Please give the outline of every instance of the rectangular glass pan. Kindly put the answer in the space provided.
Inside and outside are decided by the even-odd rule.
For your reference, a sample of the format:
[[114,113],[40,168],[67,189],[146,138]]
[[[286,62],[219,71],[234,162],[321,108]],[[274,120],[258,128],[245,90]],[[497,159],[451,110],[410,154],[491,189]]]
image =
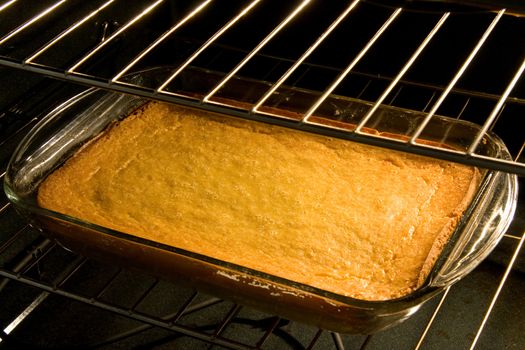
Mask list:
[[[482,185],[422,286],[413,292],[401,298],[383,301],[366,301],[351,298],[198,254],[119,232],[39,207],[35,199],[39,184],[52,172],[59,167],[81,147],[101,133],[106,127],[128,115],[147,101],[142,98],[94,89],[89,89],[59,106],[40,121],[21,143],[10,161],[5,178],[5,191],[15,207],[47,235],[66,247],[86,256],[144,270],[156,276],[184,281],[211,294],[288,318],[311,324],[337,332],[370,334],[401,322],[412,314],[427,300],[468,273],[486,257],[502,236],[514,213],[517,195],[517,180],[515,175],[485,170]],[[456,149],[463,149],[480,128],[476,124],[443,117],[436,117],[425,132],[425,140]],[[374,131],[402,138],[415,128],[424,114],[390,107],[381,107]],[[339,125],[350,125],[371,106],[365,102],[334,95],[318,117],[322,120]],[[271,106],[272,110],[292,116],[296,110],[306,106],[311,102],[313,93],[302,90],[287,89],[287,97],[279,105]],[[496,135],[486,135],[481,153],[492,157],[510,158],[505,146]],[[234,102],[226,98],[236,108],[242,108],[241,92],[250,86],[250,91],[267,88],[266,83],[237,80],[230,89],[238,95]],[[135,75],[132,79],[154,83],[159,73],[165,74],[165,69],[155,69]],[[193,72],[186,84],[197,84],[210,73]]]

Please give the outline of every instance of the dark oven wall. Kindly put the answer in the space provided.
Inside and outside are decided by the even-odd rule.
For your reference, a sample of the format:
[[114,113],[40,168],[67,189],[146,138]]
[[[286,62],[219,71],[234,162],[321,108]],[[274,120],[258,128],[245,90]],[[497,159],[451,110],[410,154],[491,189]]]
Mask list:
[[[519,298],[525,293],[524,264],[521,248],[524,238],[525,199],[519,194],[517,213],[508,231],[489,258],[460,282],[425,304],[412,318],[393,328],[373,335],[342,335],[287,320],[202,293],[180,283],[153,278],[146,274],[80,256],[43,237],[15,211],[2,191],[0,205],[0,348],[18,348],[28,345],[35,348],[85,347],[102,348],[266,348],[371,349],[440,348],[521,349],[525,346],[524,307]],[[67,99],[92,86],[138,94],[152,98],[251,116],[193,99],[209,91],[251,53],[301,2],[261,1],[249,16],[206,48],[167,89],[176,95],[154,92],[148,84],[137,86],[109,82],[135,57],[199,4],[191,1],[141,1],[125,2],[116,0],[62,41],[29,62],[25,61],[71,23],[107,4],[103,1],[34,2],[24,1],[0,3],[0,173],[3,179],[9,159],[18,143],[42,116]],[[500,10],[437,2],[408,2],[407,7],[334,90],[334,94],[372,102],[378,101],[392,83],[392,90],[381,103],[410,110],[430,112]],[[277,82],[338,16],[355,4],[348,16],[287,79],[286,86],[317,92],[320,97],[359,54],[376,31],[392,16],[398,3],[376,1],[350,2],[316,2],[310,3],[238,71],[234,76],[271,85]],[[464,74],[452,88],[435,113],[484,124],[524,62],[525,18],[504,13]],[[250,3],[242,1],[213,1],[131,68],[127,74],[158,66],[179,67],[223,25]],[[519,173],[519,186],[523,183],[524,166],[521,151],[525,140],[518,124],[525,111],[525,82],[521,77],[489,127],[505,141],[514,160],[506,164],[488,161],[485,165]],[[399,74],[434,26],[448,10],[453,12],[404,75]],[[216,95],[253,105],[261,97],[248,90],[230,89],[227,84]],[[57,4],[51,15],[8,38],[29,19]],[[109,38],[110,42],[73,72],[65,72],[95,47]],[[120,35],[111,37],[148,6],[159,6]],[[212,72],[212,79],[195,82],[201,71]],[[464,156],[454,159],[475,165],[479,158]],[[375,143],[364,136],[357,141]],[[449,159],[445,151],[435,155]],[[319,109],[329,108],[325,102]]]

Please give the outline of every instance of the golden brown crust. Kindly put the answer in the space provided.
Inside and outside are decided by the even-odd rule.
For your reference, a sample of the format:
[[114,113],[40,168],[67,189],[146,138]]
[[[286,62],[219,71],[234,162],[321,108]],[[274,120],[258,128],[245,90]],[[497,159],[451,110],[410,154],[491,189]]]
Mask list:
[[385,300],[405,295],[419,286],[427,275],[466,207],[473,197],[481,176],[475,168],[326,137],[160,103],[150,103],[82,149],[40,185],[38,200],[41,206],[111,228],[273,274],[343,295],[369,300]]

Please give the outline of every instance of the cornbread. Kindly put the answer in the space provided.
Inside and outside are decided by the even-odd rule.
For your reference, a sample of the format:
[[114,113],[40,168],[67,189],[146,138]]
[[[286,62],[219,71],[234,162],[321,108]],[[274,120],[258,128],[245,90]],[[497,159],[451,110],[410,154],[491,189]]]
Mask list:
[[475,193],[481,177],[477,169],[462,165],[292,130],[157,102],[150,102],[119,123],[112,126],[83,148],[45,179],[38,191],[39,206],[106,227],[254,269],[343,295],[366,300],[384,300],[403,296],[417,288],[423,282]]

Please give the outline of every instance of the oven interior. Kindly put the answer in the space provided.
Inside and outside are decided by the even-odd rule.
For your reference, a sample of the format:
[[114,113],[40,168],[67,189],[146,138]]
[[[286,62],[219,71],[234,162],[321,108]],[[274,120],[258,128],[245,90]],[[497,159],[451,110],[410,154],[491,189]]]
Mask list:
[[[92,86],[295,127],[377,145],[519,174],[521,186],[525,168],[522,152],[525,140],[519,128],[519,119],[525,112],[525,59],[523,6],[508,0],[508,10],[491,6],[490,2],[396,1],[355,1],[343,2],[254,0],[250,1],[89,1],[4,1],[0,6],[0,168],[2,178],[10,156],[20,140],[42,116],[70,97]],[[287,320],[209,296],[179,283],[170,282],[82,257],[41,236],[16,213],[2,192],[0,203],[0,348],[17,348],[24,345],[36,348],[230,348],[237,349],[270,348],[373,349],[396,348],[436,349],[451,346],[458,348],[523,348],[525,324],[521,318],[525,311],[519,297],[525,292],[524,265],[521,247],[525,238],[523,195],[519,196],[517,213],[506,234],[491,256],[463,280],[425,304],[416,314],[399,326],[373,335],[341,335]],[[355,130],[343,133],[312,122],[310,116],[330,108],[331,94],[370,102],[369,113],[358,119],[362,126],[377,127],[381,121],[373,114],[375,106],[387,105],[426,113],[430,124],[435,114],[472,121],[499,135],[509,148],[513,160],[492,159],[475,153],[484,134],[474,135],[465,152],[426,147],[416,142],[399,143]],[[289,89],[313,91],[318,98],[308,110],[295,111],[303,118],[291,121],[281,116],[265,114],[263,106],[278,107],[290,102]],[[128,76],[154,67],[168,67],[163,85],[155,86],[130,80]],[[268,85],[268,93],[256,96],[250,89],[232,89],[239,80]],[[413,139],[426,134],[424,125],[413,135]],[[227,101],[243,102],[242,108]]]

